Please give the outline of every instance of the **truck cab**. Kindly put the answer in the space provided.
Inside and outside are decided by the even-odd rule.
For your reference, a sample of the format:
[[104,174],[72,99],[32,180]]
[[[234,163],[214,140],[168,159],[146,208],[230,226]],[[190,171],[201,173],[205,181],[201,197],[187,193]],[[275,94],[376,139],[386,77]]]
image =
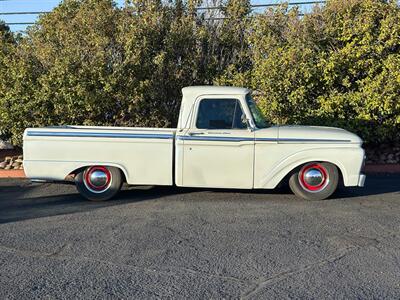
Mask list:
[[[255,138],[257,128],[250,107],[254,107],[251,101],[250,91],[244,88],[222,87],[190,87],[183,89],[183,96],[176,136],[176,158],[177,165],[175,183],[180,186],[226,188],[238,188],[249,189],[253,188]],[[270,127],[269,131],[270,137],[277,138],[277,128]],[[261,126],[267,128],[266,122],[262,120]],[[252,112],[258,114],[258,109]]]

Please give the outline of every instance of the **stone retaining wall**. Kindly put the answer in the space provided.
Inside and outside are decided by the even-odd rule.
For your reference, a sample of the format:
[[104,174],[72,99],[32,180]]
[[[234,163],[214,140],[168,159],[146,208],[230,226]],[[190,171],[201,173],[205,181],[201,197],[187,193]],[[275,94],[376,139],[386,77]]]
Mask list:
[[0,169],[9,170],[18,170],[23,169],[23,156],[21,155],[17,155],[19,156],[9,156],[5,157],[4,161],[0,162]]

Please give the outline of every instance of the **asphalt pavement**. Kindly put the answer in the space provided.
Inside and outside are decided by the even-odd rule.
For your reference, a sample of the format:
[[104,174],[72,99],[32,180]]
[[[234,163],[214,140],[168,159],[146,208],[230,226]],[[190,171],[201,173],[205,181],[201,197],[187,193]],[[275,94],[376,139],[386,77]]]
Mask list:
[[56,184],[32,184],[25,180],[0,180],[0,299],[23,299],[42,298],[53,299],[132,298],[215,299],[224,298],[261,299],[286,298],[343,299],[400,298],[400,175],[382,176],[368,176],[365,188],[354,188],[339,191],[333,199],[313,202],[298,199],[287,190],[261,191],[191,189],[168,187],[131,187],[121,192],[117,199],[101,203],[92,203],[81,198],[73,186]]

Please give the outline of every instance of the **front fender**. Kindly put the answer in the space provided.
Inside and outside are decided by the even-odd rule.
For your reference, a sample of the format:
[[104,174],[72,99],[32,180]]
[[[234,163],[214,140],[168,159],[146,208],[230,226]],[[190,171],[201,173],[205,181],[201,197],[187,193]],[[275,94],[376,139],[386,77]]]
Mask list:
[[[292,151],[295,147],[291,146],[291,151],[276,151],[277,157],[276,161],[262,171],[261,172],[259,178],[255,178],[255,188],[265,188],[269,189],[274,188],[293,170],[306,163],[314,161],[328,162],[337,166],[342,174],[343,180],[345,186],[357,186],[364,158],[364,150],[360,147],[316,147]],[[256,165],[256,168],[262,168],[268,166],[262,166]]]

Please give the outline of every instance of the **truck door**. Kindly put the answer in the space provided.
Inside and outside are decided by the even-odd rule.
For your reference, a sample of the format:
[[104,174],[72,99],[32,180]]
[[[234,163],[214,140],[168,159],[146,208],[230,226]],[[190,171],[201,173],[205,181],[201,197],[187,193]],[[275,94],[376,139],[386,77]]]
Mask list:
[[196,100],[190,128],[184,132],[178,138],[183,141],[183,176],[182,185],[190,187],[240,188],[253,188],[254,143],[254,132],[248,130],[244,111],[241,97],[223,96],[218,95],[202,97]]

